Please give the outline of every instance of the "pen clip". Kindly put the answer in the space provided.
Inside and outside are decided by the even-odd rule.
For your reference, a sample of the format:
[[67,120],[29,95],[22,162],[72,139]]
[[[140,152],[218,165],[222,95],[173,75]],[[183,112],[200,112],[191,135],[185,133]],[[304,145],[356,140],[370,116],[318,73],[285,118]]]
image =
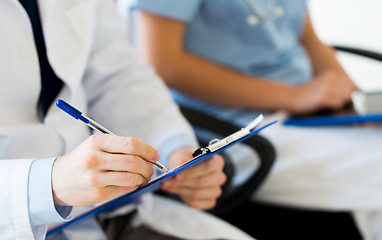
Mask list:
[[262,121],[264,117],[261,113],[260,115],[246,126],[246,127],[242,128],[236,132],[222,139],[216,139],[218,138],[213,139],[209,142],[208,146],[204,148],[202,147],[198,148],[191,156],[195,157],[209,153],[214,152],[226,146],[231,143],[236,141],[250,134],[252,130],[254,130]]
[[212,146],[211,145],[220,141],[220,139],[216,138],[211,140],[210,139],[208,146]]
[[208,146],[204,148],[202,147],[198,147],[200,148],[196,149],[192,155],[194,157],[196,157],[200,155],[204,155],[210,153],[211,151],[208,147],[215,143],[216,143],[221,140],[217,138],[210,140]]
[[202,156],[203,155],[207,154],[211,152],[208,148],[198,147],[200,148],[196,149],[192,155],[194,157]]

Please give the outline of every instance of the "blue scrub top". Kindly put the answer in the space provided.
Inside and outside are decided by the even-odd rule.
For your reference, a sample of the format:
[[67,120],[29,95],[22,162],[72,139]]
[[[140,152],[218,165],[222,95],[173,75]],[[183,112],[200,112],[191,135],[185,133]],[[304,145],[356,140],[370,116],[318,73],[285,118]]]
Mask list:
[[[250,15],[258,15],[249,5],[246,0],[135,0],[136,6],[152,13],[188,23],[187,24],[184,46],[187,51],[225,66],[250,75],[263,77],[281,81],[287,84],[296,85],[309,81],[312,77],[311,63],[307,54],[299,41],[304,25],[307,12],[305,0],[252,0],[259,14],[271,17],[254,25],[248,24],[247,19]],[[243,124],[254,116],[253,110],[226,108],[216,106],[193,99],[174,91],[174,97],[178,102],[228,120],[242,118],[237,124]],[[283,9],[283,15],[279,17],[272,17],[270,13],[273,8],[272,2]]]

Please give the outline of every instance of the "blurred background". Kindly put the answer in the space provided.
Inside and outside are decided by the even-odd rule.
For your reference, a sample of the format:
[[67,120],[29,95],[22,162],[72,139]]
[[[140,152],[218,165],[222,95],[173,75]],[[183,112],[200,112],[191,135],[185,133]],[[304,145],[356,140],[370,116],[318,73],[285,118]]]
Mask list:
[[[323,42],[332,45],[360,48],[366,50],[373,51],[382,54],[382,0],[309,0],[308,5],[311,16],[316,32]],[[351,54],[339,53],[338,56],[341,62],[352,78],[356,81],[360,88],[367,91],[378,90],[382,90],[382,63],[361,57],[355,56]]]

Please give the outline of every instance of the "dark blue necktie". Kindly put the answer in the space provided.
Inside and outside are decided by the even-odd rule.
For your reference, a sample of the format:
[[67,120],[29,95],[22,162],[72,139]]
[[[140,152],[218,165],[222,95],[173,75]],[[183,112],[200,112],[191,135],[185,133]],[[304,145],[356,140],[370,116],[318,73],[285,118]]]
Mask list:
[[45,43],[43,35],[40,17],[36,0],[20,0],[20,2],[28,13],[30,20],[32,25],[34,38],[38,54],[39,62],[40,66],[41,80],[41,84],[42,86],[38,102],[37,110],[39,118],[42,122],[50,105],[51,105],[61,89],[63,85],[63,83],[61,79],[57,77],[48,61]]

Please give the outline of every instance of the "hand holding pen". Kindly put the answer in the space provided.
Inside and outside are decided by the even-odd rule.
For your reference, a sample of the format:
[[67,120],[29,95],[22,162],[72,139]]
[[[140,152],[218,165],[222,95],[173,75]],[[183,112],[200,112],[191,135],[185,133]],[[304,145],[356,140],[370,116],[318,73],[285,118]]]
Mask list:
[[147,161],[156,161],[160,158],[158,152],[152,147],[141,140],[131,137],[114,136],[106,134],[96,134],[90,136],[79,145],[72,151],[64,155],[57,158],[54,162],[52,170],[52,188],[54,201],[56,205],[72,206],[90,206],[133,191],[145,184],[150,180],[154,172],[152,165]]
[[[112,132],[106,128],[96,122],[90,118],[86,116],[82,115],[82,113],[69,104],[62,100],[57,100],[56,105],[61,109],[73,117],[78,120],[80,120],[86,124],[93,129],[99,131],[97,132],[114,135],[117,135]],[[156,168],[161,171],[168,172],[167,168],[162,165],[161,163],[157,162],[148,162],[151,164]]]
[[96,134],[89,137],[79,145],[72,151],[64,155],[57,158],[54,162],[52,170],[52,189],[54,201],[56,205],[81,206],[87,206],[102,202],[123,194],[128,193],[138,188],[149,181],[153,174],[154,170],[150,162],[155,162],[159,160],[159,154],[157,150],[143,141],[132,137],[114,136],[110,134]]

